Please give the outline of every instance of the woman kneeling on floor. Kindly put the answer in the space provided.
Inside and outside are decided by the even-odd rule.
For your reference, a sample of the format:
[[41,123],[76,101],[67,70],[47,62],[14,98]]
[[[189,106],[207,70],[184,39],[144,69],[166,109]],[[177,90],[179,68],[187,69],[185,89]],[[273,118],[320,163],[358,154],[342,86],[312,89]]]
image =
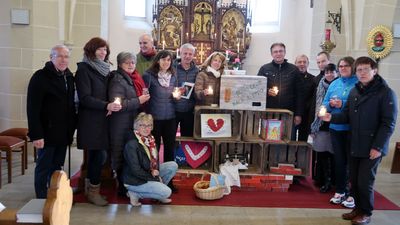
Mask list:
[[159,200],[162,203],[170,203],[171,190],[167,185],[177,172],[178,166],[174,161],[166,162],[159,164],[158,157],[158,153],[154,138],[151,134],[153,126],[153,119],[150,114],[140,113],[134,121],[134,131],[129,138],[124,150],[125,163],[123,173],[124,182],[127,189],[131,204],[134,206],[138,206],[142,205],[139,201],[140,198],[150,198]]

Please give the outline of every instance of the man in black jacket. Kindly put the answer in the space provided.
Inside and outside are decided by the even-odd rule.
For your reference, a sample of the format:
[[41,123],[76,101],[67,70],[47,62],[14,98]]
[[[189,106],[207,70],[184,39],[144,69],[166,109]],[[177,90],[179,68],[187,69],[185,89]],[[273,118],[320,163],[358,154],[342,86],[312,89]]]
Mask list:
[[45,64],[44,68],[35,72],[29,83],[27,97],[27,110],[29,133],[28,135],[33,142],[34,147],[38,148],[38,156],[35,171],[35,179],[34,177],[35,190],[37,198],[47,198],[47,185],[52,174],[55,170],[59,170],[63,167],[65,159],[67,146],[72,143],[73,136],[76,125],[76,110],[74,102],[75,87],[72,74],[68,68],[70,54],[68,48],[63,45],[57,45],[51,49],[50,60]]
[[352,224],[356,225],[369,223],[371,218],[374,204],[374,192],[373,188],[377,169],[383,157],[387,154],[390,137],[394,132],[397,115],[397,99],[395,93],[387,84],[381,76],[377,74],[377,65],[375,61],[368,57],[359,57],[355,62],[356,74],[359,81],[356,85],[350,92],[348,100],[341,114],[331,114],[327,113],[323,118],[324,121],[330,121],[336,123],[350,123],[351,138],[350,165],[350,179],[356,207],[349,213],[342,214],[342,218],[346,220],[352,220]]
[[[284,43],[273,43],[270,48],[271,55],[273,59],[271,63],[266,64],[261,67],[258,73],[259,76],[265,76],[267,79],[267,108],[280,108],[287,109],[295,113],[294,124],[295,126],[300,124],[304,108],[303,99],[303,90],[300,73],[296,66],[288,62],[285,58],[286,51]],[[295,132],[292,132],[292,140],[294,140],[296,136]]]

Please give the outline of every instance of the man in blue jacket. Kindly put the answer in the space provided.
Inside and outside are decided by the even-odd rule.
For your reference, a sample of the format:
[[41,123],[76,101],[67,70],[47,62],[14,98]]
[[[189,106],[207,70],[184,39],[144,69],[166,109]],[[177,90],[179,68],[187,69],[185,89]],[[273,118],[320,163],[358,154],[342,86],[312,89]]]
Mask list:
[[395,93],[387,84],[381,76],[377,74],[377,65],[375,61],[368,57],[360,57],[355,62],[356,74],[359,81],[351,91],[344,109],[341,113],[331,114],[327,113],[323,118],[324,121],[330,121],[336,123],[349,123],[351,132],[350,169],[350,178],[356,207],[349,213],[342,214],[342,218],[346,220],[351,220],[354,225],[366,224],[370,222],[374,204],[374,192],[373,187],[378,167],[383,157],[387,154],[388,150],[389,140],[394,131],[397,115],[397,99]]

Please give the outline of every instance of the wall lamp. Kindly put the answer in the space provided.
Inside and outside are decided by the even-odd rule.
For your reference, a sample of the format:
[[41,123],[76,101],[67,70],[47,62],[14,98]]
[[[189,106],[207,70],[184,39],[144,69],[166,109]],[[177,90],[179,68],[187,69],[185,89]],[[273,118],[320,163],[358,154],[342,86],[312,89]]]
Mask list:
[[341,6],[338,13],[337,13],[329,11],[328,12],[328,20],[332,19],[332,22],[339,34],[340,32],[341,34],[341,20],[342,12],[342,8]]

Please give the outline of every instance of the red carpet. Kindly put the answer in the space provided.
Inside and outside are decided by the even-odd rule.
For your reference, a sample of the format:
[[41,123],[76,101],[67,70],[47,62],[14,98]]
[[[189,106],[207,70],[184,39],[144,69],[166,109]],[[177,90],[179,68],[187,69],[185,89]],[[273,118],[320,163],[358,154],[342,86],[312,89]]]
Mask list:
[[[223,206],[246,207],[268,207],[291,208],[310,208],[333,209],[339,209],[344,207],[331,204],[329,204],[329,200],[334,193],[320,194],[319,189],[314,186],[311,179],[302,179],[299,184],[294,184],[290,186],[289,192],[284,193],[276,192],[254,191],[244,191],[234,187],[231,194],[226,196],[219,200],[207,201],[196,198],[193,190],[180,188],[178,193],[172,195],[172,205],[186,205],[209,206]],[[375,210],[400,210],[400,207],[389,200],[379,193],[375,191]],[[129,198],[117,197],[116,190],[110,189],[102,189],[102,194],[107,196],[108,202],[116,204],[129,204]],[[74,202],[82,203],[87,202],[83,193],[74,194]],[[71,179],[71,185],[76,186],[80,174],[76,174]],[[141,203],[148,204],[158,204],[146,199]]]

